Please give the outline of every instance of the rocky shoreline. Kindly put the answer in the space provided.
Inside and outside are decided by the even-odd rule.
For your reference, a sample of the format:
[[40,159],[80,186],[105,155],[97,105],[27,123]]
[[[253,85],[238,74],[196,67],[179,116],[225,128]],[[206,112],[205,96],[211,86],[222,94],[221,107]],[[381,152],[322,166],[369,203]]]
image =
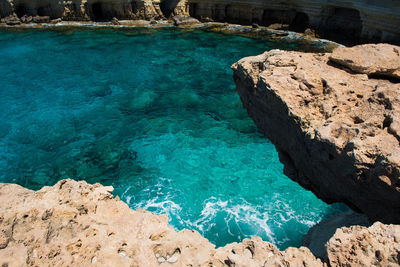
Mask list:
[[108,28],[116,30],[133,30],[137,31],[146,30],[169,29],[182,30],[201,30],[203,31],[242,36],[252,38],[286,42],[296,42],[299,46],[299,50],[307,52],[328,52],[338,47],[342,47],[342,45],[333,41],[324,39],[317,38],[313,32],[305,33],[300,33],[268,27],[258,26],[248,26],[237,24],[210,22],[205,22],[193,21],[189,23],[177,23],[171,20],[117,20],[113,22],[74,21],[60,21],[58,20],[54,23],[26,23],[10,25],[4,22],[0,24],[0,29],[12,31],[25,30],[42,30],[67,31],[75,29],[106,29]]
[[400,223],[400,153],[399,133],[400,103],[399,93],[400,47],[385,44],[356,46],[352,48],[338,48],[332,53],[314,54],[273,50],[258,56],[245,58],[233,65],[235,82],[243,104],[257,125],[277,148],[281,160],[285,166],[285,173],[304,187],[312,191],[320,198],[329,203],[336,202],[344,202],[357,211],[362,211],[373,221],[378,220],[391,223]]
[[[244,106],[257,125],[276,146],[287,175],[328,203],[344,202],[357,211],[362,211],[373,221],[398,224],[400,220],[400,97],[400,47],[385,44],[360,46],[345,48],[333,42],[316,39],[311,35],[289,32],[256,25],[246,26],[212,22],[202,23],[195,21],[185,23],[186,17],[179,21],[114,20],[110,22],[66,22],[37,17],[23,24],[19,23],[2,23],[4,28],[18,29],[78,27],[149,28],[177,27],[184,29],[197,29],[265,38],[276,38],[304,42],[325,52],[340,47],[331,53],[309,53],[274,50],[258,56],[245,58],[233,65],[235,83]],[[400,262],[400,225],[376,223],[369,227],[361,226],[342,227],[336,230],[333,236],[324,237],[325,247],[321,246],[320,233],[314,228],[305,243],[312,248],[289,248],[282,252],[271,244],[255,237],[217,249],[196,231],[188,230],[177,232],[169,226],[166,215],[158,216],[146,211],[133,211],[124,203],[111,195],[112,188],[68,180],[62,180],[52,187],[46,187],[36,192],[11,184],[0,184],[0,265],[5,266],[79,265],[90,264],[101,266],[156,266],[160,265],[199,266],[398,266]],[[321,222],[322,232],[328,229]]]
[[359,226],[339,228],[327,244],[327,260],[323,262],[315,257],[306,247],[290,248],[280,252],[275,246],[256,237],[244,240],[240,243],[233,243],[217,249],[197,232],[192,230],[184,230],[177,232],[168,225],[167,215],[158,215],[142,210],[133,211],[124,203],[112,195],[113,188],[98,184],[90,185],[83,181],[63,180],[51,187],[45,187],[35,192],[14,184],[0,184],[0,266],[81,266],[86,265],[103,266],[280,266],[397,266],[400,261],[399,255],[400,247],[400,226],[377,223],[368,228]]
[[4,0],[0,3],[0,18],[7,18],[8,24],[15,25],[21,23],[59,21],[102,21],[125,20],[145,20],[152,21],[166,19],[171,19],[175,16],[181,17],[180,21],[225,22],[246,25],[254,24],[287,30],[302,32],[310,28],[328,39],[340,38],[344,41],[352,40],[359,41],[363,40],[400,43],[399,18],[400,6],[390,0],[376,1],[359,0],[331,1],[310,0],[302,1],[285,0],[281,1],[271,1],[215,0],[110,0],[56,1],[50,0],[34,1],[18,0],[14,1]]

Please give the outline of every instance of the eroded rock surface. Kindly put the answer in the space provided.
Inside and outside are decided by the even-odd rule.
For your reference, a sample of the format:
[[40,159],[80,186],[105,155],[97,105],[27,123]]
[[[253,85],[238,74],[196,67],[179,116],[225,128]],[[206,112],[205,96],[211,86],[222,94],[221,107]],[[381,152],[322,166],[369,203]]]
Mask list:
[[322,266],[322,262],[314,257],[307,248],[291,249],[281,252],[273,245],[258,238],[247,239],[240,243],[233,243],[223,248],[217,249],[196,231],[184,230],[177,232],[168,225],[167,215],[158,215],[142,210],[132,211],[127,205],[111,194],[113,187],[104,187],[99,184],[90,185],[83,181],[63,180],[52,187],[45,187],[36,192],[26,189],[14,184],[0,184],[0,266],[136,266],[190,266],[259,266],[280,266],[278,263],[283,263],[287,266],[298,266],[303,261],[308,263],[304,266]]
[[400,79],[400,48],[398,47],[386,44],[377,44],[375,45],[370,44],[361,46],[336,49],[330,56],[331,61],[349,68],[355,72],[370,75],[381,75]]
[[[328,203],[335,202],[345,202],[356,210],[360,210],[367,214],[371,220],[400,223],[400,84],[381,76],[377,79],[367,75],[394,65],[391,57],[382,57],[377,60],[383,49],[393,51],[400,49],[396,46],[365,45],[351,48],[352,54],[347,48],[330,54],[314,54],[273,50],[258,56],[245,58],[233,65],[234,73],[237,89],[244,106],[257,125],[275,145],[285,166],[285,173]],[[356,61],[357,54],[362,55],[379,65],[366,67],[368,59]],[[339,58],[346,63],[337,64]],[[394,67],[390,72],[397,73]],[[365,69],[375,70],[370,72]]]
[[[184,230],[177,232],[168,225],[167,215],[158,215],[142,210],[132,211],[127,205],[111,194],[113,188],[98,184],[90,185],[83,181],[63,180],[52,187],[45,187],[35,192],[14,184],[0,184],[0,266],[172,266],[253,266],[320,267],[328,265],[313,255],[308,248],[290,248],[280,252],[275,246],[256,237],[246,239],[240,243],[233,243],[217,249],[196,231]],[[400,258],[395,256],[399,254],[400,226],[377,224],[369,228],[359,226],[339,229],[328,244],[328,253],[331,266],[357,266],[357,264],[378,262],[377,266],[389,266],[400,262]],[[368,251],[364,256],[362,251]]]
[[369,228],[358,226],[353,226],[348,228],[344,227],[337,230],[334,236],[327,244],[327,251],[330,263],[333,266],[385,266],[389,267],[399,266],[400,258],[400,226],[396,225],[386,225],[378,222]]

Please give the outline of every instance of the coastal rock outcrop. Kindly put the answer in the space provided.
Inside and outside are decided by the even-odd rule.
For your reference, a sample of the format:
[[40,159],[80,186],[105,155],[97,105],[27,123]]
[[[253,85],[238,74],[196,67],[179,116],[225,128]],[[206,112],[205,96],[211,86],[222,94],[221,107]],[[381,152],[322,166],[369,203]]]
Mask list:
[[302,241],[302,245],[310,249],[313,254],[317,257],[326,260],[328,255],[325,246],[328,241],[333,237],[335,233],[338,228],[354,226],[356,225],[361,226],[370,226],[371,224],[367,218],[364,214],[357,213],[353,211],[349,211],[347,212],[335,215],[327,219],[321,221],[315,225],[311,227],[307,234],[303,237]]
[[383,44],[377,44],[375,45],[366,45],[339,49],[335,50],[330,56],[330,60],[338,64],[348,68],[357,73],[361,73],[369,75],[384,76],[400,79],[400,47],[395,47],[391,45]]
[[[400,86],[399,80],[393,80],[398,72],[398,55],[399,47],[388,45],[364,45],[351,48],[339,48],[332,53],[318,54],[273,50],[258,56],[245,58],[233,65],[234,77],[242,103],[256,124],[275,145],[285,166],[285,173],[304,187],[312,191],[320,198],[329,203],[336,202],[344,202],[357,211],[363,211],[372,221],[377,220],[394,223],[400,222]],[[383,50],[386,56],[379,56]]]
[[378,222],[368,228],[360,226],[343,227],[337,230],[333,238],[332,237],[326,245],[329,261],[332,266],[385,266],[390,267],[399,266],[400,250],[400,226],[396,225],[385,225]]
[[281,263],[287,266],[303,266],[302,262],[306,262],[306,266],[323,266],[322,262],[314,257],[307,248],[291,249],[281,252],[273,245],[258,238],[246,239],[241,243],[233,243],[217,249],[196,231],[184,230],[177,232],[168,225],[167,215],[158,215],[142,210],[132,211],[127,205],[111,194],[114,188],[98,184],[90,185],[83,181],[63,180],[52,187],[45,187],[36,192],[26,189],[14,184],[0,184],[0,266],[84,266],[88,265],[101,266],[168,266],[172,264],[176,266],[257,266],[277,266]]
[[400,42],[400,17],[397,15],[400,11],[400,5],[390,0],[378,1],[356,0],[333,1],[321,0],[308,0],[304,1],[290,0],[274,0],[270,1],[262,0],[251,1],[231,0],[187,0],[189,6],[190,14],[197,18],[210,18],[216,21],[225,21],[233,23],[247,24],[256,23],[260,25],[267,26],[276,23],[285,24],[289,24],[291,30],[298,31],[303,31],[310,27],[315,29],[325,37],[331,39],[340,39],[344,40],[353,39],[364,39],[378,41],[387,41]]
[[[90,185],[83,181],[63,180],[51,187],[45,187],[35,192],[14,184],[0,184],[0,249],[0,266],[84,266],[88,265],[99,266],[249,266],[306,266],[319,267],[328,266],[316,257],[306,248],[290,248],[280,252],[275,246],[256,237],[244,240],[240,243],[233,243],[217,249],[196,231],[184,230],[177,232],[168,225],[167,215],[158,215],[142,210],[133,211],[124,203],[112,195],[113,188],[98,184]],[[328,244],[328,253],[331,266],[347,266],[351,263],[368,263],[379,261],[386,264],[398,264],[400,260],[395,252],[399,253],[400,226],[376,224],[372,228],[356,227],[339,229]],[[369,251],[368,255],[361,255],[359,251]],[[341,246],[341,241],[345,246]]]
[[293,0],[273,0],[269,1],[263,0],[248,1],[242,0],[78,0],[66,1],[44,0],[0,0],[0,19],[15,14],[20,18],[25,15],[30,16],[48,16],[52,19],[60,18],[71,21],[110,21],[114,17],[120,20],[146,20],[168,18],[175,16],[192,17],[205,22],[213,21],[235,23],[250,25],[255,24],[263,26],[278,25],[288,25],[290,30],[302,32],[309,28],[315,29],[317,33],[322,34],[325,38],[346,41],[350,39],[357,41],[366,40],[400,43],[400,6],[396,1],[388,0],[375,1],[367,0],[305,0],[301,1]]

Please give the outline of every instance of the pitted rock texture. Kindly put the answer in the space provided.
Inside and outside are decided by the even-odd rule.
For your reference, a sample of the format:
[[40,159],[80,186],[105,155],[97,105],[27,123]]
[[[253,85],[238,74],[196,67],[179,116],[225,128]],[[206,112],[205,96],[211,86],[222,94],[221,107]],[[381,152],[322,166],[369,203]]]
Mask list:
[[330,56],[330,60],[345,67],[349,68],[355,72],[370,75],[381,75],[400,79],[400,48],[386,44],[377,44],[375,45],[364,45],[356,47],[352,47],[336,49]]
[[338,229],[327,245],[328,249],[328,262],[323,262],[312,254],[308,248],[290,248],[281,252],[272,244],[255,237],[217,249],[196,231],[184,230],[177,232],[168,225],[167,215],[158,215],[142,210],[132,211],[127,205],[111,194],[113,188],[98,184],[90,185],[83,181],[79,182],[67,179],[59,182],[52,187],[45,187],[35,192],[14,184],[0,184],[0,266],[176,266],[226,266],[249,267],[255,266],[276,267],[311,267],[344,266],[379,266],[394,266],[400,262],[400,226],[377,223],[369,228],[359,226]]
[[[244,106],[257,125],[275,145],[285,166],[285,173],[304,187],[311,190],[319,197],[327,202],[345,202],[356,210],[361,210],[373,220],[396,223],[400,221],[400,83],[380,77],[376,79],[363,73],[354,73],[363,67],[353,59],[354,55],[374,56],[373,51],[379,54],[381,46],[365,45],[353,47],[351,57],[347,59],[347,48],[328,54],[314,54],[273,50],[258,56],[245,58],[233,65],[234,77],[240,97]],[[353,64],[352,71],[330,60],[339,56],[343,56],[342,61]],[[389,60],[382,57],[375,69],[384,69]],[[399,47],[386,45],[384,49],[399,50]]]
[[368,228],[359,226],[352,226],[348,228],[344,227],[337,230],[334,236],[326,245],[329,259],[332,266],[383,266],[392,267],[399,266],[400,256],[400,226],[396,225],[385,225],[378,222]]
[[158,215],[142,210],[132,211],[127,205],[111,194],[113,187],[104,187],[99,184],[90,185],[83,181],[63,180],[52,187],[45,187],[36,192],[26,189],[14,184],[0,184],[0,266],[163,266],[323,266],[322,262],[314,257],[307,248],[291,249],[281,252],[273,245],[258,238],[246,239],[241,243],[233,243],[221,248],[217,249],[196,231],[184,230],[177,232],[168,225],[167,215]]

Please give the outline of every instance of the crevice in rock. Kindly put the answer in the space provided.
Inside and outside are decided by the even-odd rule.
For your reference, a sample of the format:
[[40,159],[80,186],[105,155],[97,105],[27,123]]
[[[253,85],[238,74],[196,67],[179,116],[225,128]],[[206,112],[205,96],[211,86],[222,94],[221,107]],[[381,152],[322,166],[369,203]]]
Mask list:
[[389,81],[393,83],[400,83],[400,78],[393,77],[387,76],[391,74],[390,73],[384,74],[386,73],[377,73],[373,74],[369,74],[368,77],[371,79],[385,80]]
[[389,128],[391,124],[393,121],[391,117],[389,116],[385,116],[385,118],[382,125],[382,129]]
[[338,62],[334,61],[330,59],[327,63],[327,65],[328,65],[335,68],[348,72],[348,73],[353,75],[357,74],[361,74],[359,73],[354,71],[347,67],[343,65]]

